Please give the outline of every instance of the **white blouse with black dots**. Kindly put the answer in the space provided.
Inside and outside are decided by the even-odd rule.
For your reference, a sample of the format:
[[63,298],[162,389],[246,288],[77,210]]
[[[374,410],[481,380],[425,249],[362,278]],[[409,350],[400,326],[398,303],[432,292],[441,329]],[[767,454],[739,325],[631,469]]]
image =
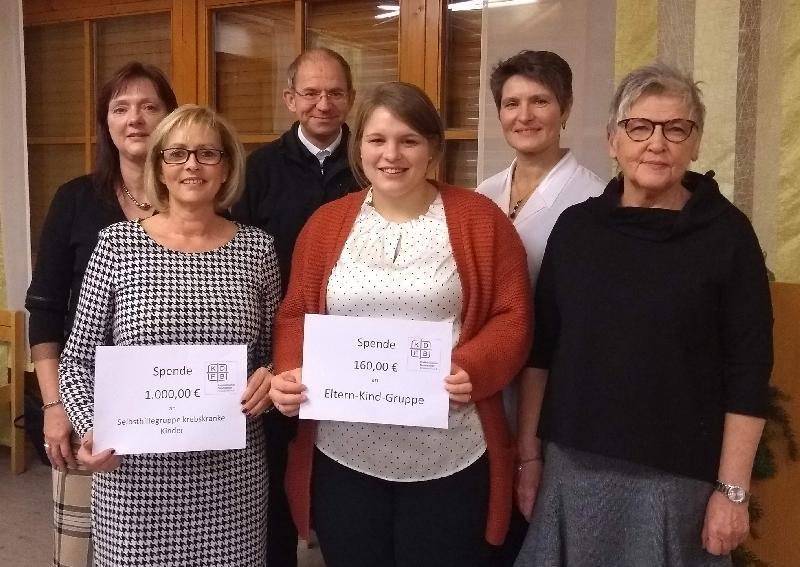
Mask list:
[[[450,243],[442,200],[439,195],[426,213],[408,222],[398,223],[385,220],[371,205],[371,192],[369,192],[329,279],[327,294],[328,312],[333,315],[378,317],[453,322],[453,345],[458,342],[462,304],[462,289]],[[343,465],[369,475],[391,481],[419,481],[445,477],[464,469],[479,459],[487,449],[475,404],[464,404],[450,404],[449,429],[327,421],[319,422],[316,446],[326,455]]]

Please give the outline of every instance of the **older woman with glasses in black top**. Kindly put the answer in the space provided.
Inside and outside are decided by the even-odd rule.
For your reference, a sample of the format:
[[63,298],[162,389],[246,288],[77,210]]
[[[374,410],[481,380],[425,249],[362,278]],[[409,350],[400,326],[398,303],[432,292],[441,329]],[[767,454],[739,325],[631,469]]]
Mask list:
[[729,553],[748,535],[748,499],[752,464],[763,425],[772,360],[771,307],[765,266],[756,236],[747,218],[723,197],[713,177],[688,171],[689,162],[697,159],[706,112],[698,88],[689,77],[661,64],[637,69],[623,79],[613,100],[608,127],[609,153],[619,164],[620,175],[609,183],[602,195],[567,209],[555,225],[546,249],[536,292],[536,333],[530,364],[547,382],[538,430],[545,444],[543,481],[527,537],[517,566],[667,565],[671,566],[730,565]]

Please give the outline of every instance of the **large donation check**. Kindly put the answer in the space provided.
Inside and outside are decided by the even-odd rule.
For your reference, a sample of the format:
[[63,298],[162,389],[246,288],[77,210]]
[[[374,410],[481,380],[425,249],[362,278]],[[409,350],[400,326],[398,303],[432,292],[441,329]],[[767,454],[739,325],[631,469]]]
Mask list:
[[407,425],[448,428],[449,398],[444,386],[444,378],[451,373],[452,323],[419,321],[366,317],[351,317],[309,314],[305,316],[302,379],[306,388],[307,402],[301,405],[299,418],[306,419]]
[[172,346],[97,346],[95,368],[93,443],[94,454],[111,447],[119,454],[161,453],[244,448],[246,443],[246,419],[241,410],[241,399],[247,380],[247,345],[176,345]]

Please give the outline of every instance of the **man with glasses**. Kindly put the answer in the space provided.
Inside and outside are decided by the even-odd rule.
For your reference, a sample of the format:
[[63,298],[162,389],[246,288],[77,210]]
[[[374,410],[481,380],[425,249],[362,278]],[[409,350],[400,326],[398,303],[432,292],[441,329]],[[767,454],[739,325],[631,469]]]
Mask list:
[[292,251],[300,230],[312,213],[323,204],[336,199],[358,188],[347,161],[347,146],[349,131],[345,123],[355,97],[350,66],[339,53],[325,48],[316,48],[303,52],[288,67],[288,84],[282,95],[287,108],[298,120],[279,139],[263,146],[252,153],[247,160],[246,186],[242,199],[233,207],[233,215],[236,220],[262,228],[275,237],[284,294],[288,283]]
[[[298,119],[280,138],[254,151],[247,160],[245,193],[232,210],[235,220],[262,228],[274,237],[281,275],[282,292],[285,293],[288,284],[292,250],[301,229],[313,212],[322,205],[359,188],[352,174],[347,158],[348,129],[345,122],[355,97],[350,66],[341,55],[331,49],[317,48],[302,52],[288,68],[288,84],[282,95],[288,110]],[[268,466],[270,474],[267,565],[294,567],[297,563],[296,554],[297,535],[289,514],[284,485],[288,441],[294,434],[296,419],[287,418],[278,412],[266,413]]]

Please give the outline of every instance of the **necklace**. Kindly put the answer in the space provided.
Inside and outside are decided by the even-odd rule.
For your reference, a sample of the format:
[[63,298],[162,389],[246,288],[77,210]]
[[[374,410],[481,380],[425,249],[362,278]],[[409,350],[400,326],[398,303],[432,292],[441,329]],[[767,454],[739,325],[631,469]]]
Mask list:
[[530,195],[528,195],[516,201],[508,215],[509,219],[515,219],[520,207],[526,200]]
[[[512,220],[515,219],[521,207],[536,190],[539,184],[539,181],[537,181],[530,190],[523,196],[515,202],[508,214],[508,218]],[[512,174],[512,181],[511,179],[512,189],[511,191],[513,195],[513,187],[516,175],[516,168]]]
[[121,186],[123,191],[132,202],[140,209],[145,211],[151,209],[151,204],[146,202],[139,202],[131,193],[128,189],[123,181]]

